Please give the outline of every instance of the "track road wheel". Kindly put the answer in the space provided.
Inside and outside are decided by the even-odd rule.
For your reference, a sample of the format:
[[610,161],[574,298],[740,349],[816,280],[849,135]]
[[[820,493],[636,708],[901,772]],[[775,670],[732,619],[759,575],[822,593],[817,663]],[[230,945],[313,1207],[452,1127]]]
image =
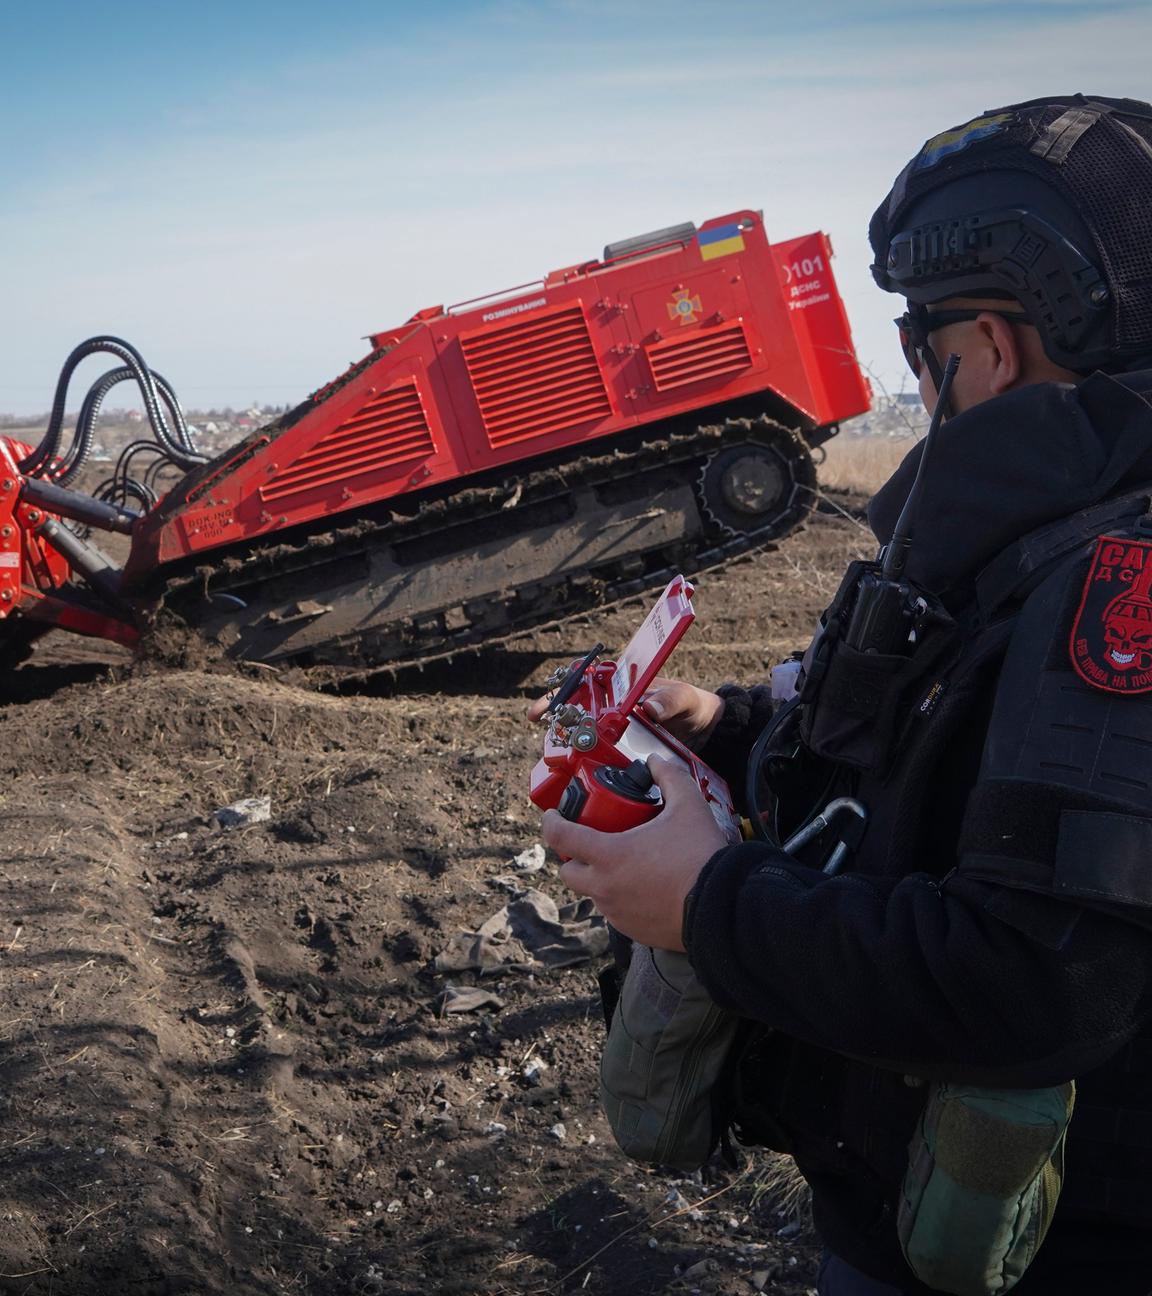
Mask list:
[[735,440],[708,458],[699,479],[700,502],[705,515],[727,534],[744,535],[763,533],[763,539],[784,537],[802,524],[811,512],[816,502],[816,471],[809,449],[797,432],[765,418],[754,420],[731,420],[725,429]]

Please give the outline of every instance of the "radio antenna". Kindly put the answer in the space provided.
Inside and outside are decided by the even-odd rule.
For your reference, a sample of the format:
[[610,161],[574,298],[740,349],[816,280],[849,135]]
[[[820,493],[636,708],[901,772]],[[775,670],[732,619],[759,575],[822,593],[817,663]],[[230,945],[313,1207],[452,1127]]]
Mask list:
[[919,495],[931,449],[948,405],[951,385],[960,362],[960,356],[953,352],[948,357],[937,394],[937,398],[915,477],[898,519],[892,536],[881,555],[881,579],[888,581],[901,579],[912,543],[912,514]]

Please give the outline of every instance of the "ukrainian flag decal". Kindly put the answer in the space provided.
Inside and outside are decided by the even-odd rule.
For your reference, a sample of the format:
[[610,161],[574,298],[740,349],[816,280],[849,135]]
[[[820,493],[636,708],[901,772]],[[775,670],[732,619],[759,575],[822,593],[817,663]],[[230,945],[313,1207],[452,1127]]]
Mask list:
[[975,119],[964,125],[943,133],[929,140],[923,147],[914,164],[914,169],[918,171],[929,169],[948,157],[979,141],[989,138],[1003,131],[1008,123],[1014,120],[1014,115],[1009,112]]
[[744,250],[745,245],[740,224],[732,224],[701,231],[697,236],[701,258],[706,261]]

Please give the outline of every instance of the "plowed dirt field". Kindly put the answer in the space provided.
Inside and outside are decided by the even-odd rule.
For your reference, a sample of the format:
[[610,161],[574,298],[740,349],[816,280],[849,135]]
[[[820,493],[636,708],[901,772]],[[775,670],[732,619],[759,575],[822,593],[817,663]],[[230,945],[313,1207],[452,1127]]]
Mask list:
[[[216,664],[133,662],[113,649],[51,638],[7,681],[0,716],[0,1291],[42,1296],[499,1293],[805,1292],[813,1283],[816,1244],[773,1193],[774,1164],[762,1156],[683,1179],[633,1165],[619,1155],[597,1106],[596,1065],[603,1030],[594,980],[602,958],[562,965],[513,943],[496,971],[438,971],[435,960],[523,893],[554,900],[559,920],[582,924],[549,861],[533,873],[513,861],[537,842],[537,816],[525,793],[541,737],[522,716],[552,666],[600,640],[619,648],[648,606],[640,600],[375,696],[328,695],[305,676]],[[857,519],[860,497],[842,494],[798,536],[699,583],[698,623],[676,655],[676,673],[704,685],[754,680],[805,639],[848,559],[872,548]],[[225,829],[214,811],[247,798],[269,798],[267,819]]]

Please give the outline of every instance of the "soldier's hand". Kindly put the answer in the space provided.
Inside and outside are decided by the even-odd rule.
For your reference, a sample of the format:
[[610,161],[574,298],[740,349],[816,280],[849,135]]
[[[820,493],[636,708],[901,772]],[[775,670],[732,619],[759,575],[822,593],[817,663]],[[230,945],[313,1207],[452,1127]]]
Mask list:
[[712,735],[724,712],[725,701],[716,694],[681,681],[657,677],[649,687],[641,701],[642,710],[653,720],[694,751],[700,750]]
[[727,842],[692,775],[681,764],[651,757],[648,764],[664,799],[663,809],[649,822],[621,833],[605,833],[565,819],[556,811],[548,811],[542,819],[542,837],[559,854],[570,857],[560,870],[560,879],[576,893],[590,897],[611,926],[640,943],[656,948],[682,950],[683,902],[707,860]]
[[[700,750],[712,735],[724,712],[725,701],[713,693],[681,681],[656,676],[641,700],[640,707],[646,715],[694,751]],[[549,695],[534,700],[527,713],[528,720],[534,722],[542,719],[550,700]]]
[[545,695],[532,702],[527,711],[527,717],[530,722],[536,722],[542,719],[551,699],[551,695]]

